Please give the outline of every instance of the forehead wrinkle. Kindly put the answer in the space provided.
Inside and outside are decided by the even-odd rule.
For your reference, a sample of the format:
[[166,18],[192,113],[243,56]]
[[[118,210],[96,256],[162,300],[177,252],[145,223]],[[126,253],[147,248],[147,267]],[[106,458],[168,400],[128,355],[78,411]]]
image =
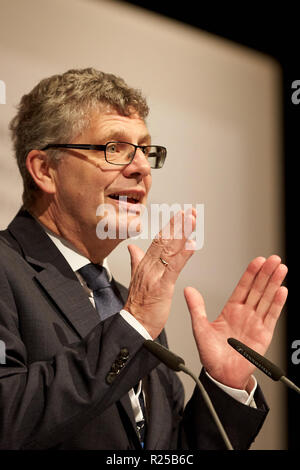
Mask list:
[[[111,140],[116,141],[114,140],[121,141],[130,142],[129,134],[123,129],[115,129],[105,132],[104,130],[102,137],[103,140],[105,140],[105,143]],[[151,136],[147,133],[143,134],[140,138],[139,136],[138,143],[142,142],[151,144]]]

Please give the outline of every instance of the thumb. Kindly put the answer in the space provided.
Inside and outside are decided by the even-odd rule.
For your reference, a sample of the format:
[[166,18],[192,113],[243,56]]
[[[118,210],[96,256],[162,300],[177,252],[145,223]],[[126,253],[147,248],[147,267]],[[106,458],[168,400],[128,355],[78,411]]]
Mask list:
[[207,318],[204,300],[202,296],[198,290],[192,287],[186,287],[184,290],[184,294],[185,298],[191,317],[193,329],[201,327],[201,323],[204,327],[203,321],[207,324]]
[[135,245],[128,245],[128,250],[130,255],[131,261],[131,276],[132,278],[138,265],[144,256],[144,254],[143,250],[139,247]]

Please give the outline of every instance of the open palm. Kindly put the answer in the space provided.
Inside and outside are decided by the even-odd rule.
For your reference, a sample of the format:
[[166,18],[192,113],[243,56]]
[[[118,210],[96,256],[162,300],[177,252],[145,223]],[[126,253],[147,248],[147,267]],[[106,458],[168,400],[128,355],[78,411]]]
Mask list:
[[191,316],[194,335],[202,364],[210,375],[220,382],[233,388],[246,389],[255,367],[228,345],[227,338],[233,337],[241,341],[261,354],[265,353],[271,341],[275,327],[287,297],[287,289],[281,285],[287,273],[287,267],[281,263],[281,259],[276,255],[272,255],[267,259],[260,257],[254,259],[248,266],[222,311],[215,321],[209,322],[206,316],[204,301],[201,295],[196,289],[188,286],[185,290],[185,296]]

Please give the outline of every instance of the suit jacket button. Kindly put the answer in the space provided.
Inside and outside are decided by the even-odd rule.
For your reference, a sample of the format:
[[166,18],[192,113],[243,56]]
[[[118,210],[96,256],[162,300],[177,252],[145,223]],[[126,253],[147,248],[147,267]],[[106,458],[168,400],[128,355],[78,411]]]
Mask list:
[[115,379],[116,375],[114,372],[110,372],[106,377],[106,382],[110,385],[112,384]]
[[118,359],[115,361],[115,365],[119,368],[120,368],[124,367],[124,363],[125,364],[127,359],[123,360],[125,359]]
[[129,356],[129,352],[127,348],[123,348],[120,350],[119,357],[123,359],[127,359]]
[[111,367],[110,369],[112,373],[113,371],[114,375],[119,369],[118,363],[117,365],[115,362],[114,362]]

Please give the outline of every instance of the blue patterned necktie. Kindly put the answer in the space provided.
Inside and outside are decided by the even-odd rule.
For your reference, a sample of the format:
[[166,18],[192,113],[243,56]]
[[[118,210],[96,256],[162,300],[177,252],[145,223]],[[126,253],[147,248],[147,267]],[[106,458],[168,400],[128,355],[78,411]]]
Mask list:
[[103,320],[116,313],[121,311],[123,307],[123,303],[118,294],[113,288],[108,276],[107,271],[103,266],[90,263],[78,270],[78,271],[84,279],[87,285],[93,292],[96,308],[100,316],[101,320]]

